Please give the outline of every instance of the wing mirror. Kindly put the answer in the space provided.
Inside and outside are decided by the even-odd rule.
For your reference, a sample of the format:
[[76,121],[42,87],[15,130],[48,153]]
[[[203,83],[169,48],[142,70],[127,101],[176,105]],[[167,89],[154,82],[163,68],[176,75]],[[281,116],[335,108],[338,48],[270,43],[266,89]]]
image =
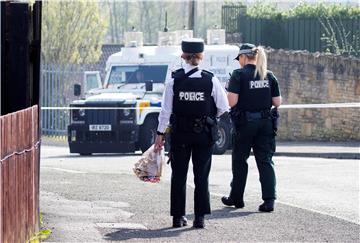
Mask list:
[[74,84],[74,96],[80,96],[81,94],[81,85],[79,84]]

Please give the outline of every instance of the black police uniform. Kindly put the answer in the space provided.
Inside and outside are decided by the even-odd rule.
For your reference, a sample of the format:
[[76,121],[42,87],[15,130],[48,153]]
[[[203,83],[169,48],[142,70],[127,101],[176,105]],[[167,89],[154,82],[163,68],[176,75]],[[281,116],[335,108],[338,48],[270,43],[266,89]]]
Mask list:
[[[204,215],[211,213],[210,204],[210,199],[208,185],[208,178],[211,166],[211,157],[217,133],[216,128],[216,116],[218,112],[221,113],[228,109],[228,106],[225,92],[222,90],[220,95],[218,89],[222,88],[220,84],[214,81],[214,75],[210,72],[203,70],[200,72],[197,67],[186,64],[188,68],[176,70],[172,73],[173,83],[172,92],[172,107],[170,119],[171,132],[170,135],[170,155],[172,171],[171,182],[171,200],[170,213],[173,217],[173,227],[180,227],[188,224],[185,217],[186,193],[186,185],[187,175],[190,157],[192,157],[195,188],[194,195],[194,227],[199,228],[204,228]],[[202,40],[194,39],[182,41],[182,51],[185,53],[202,53],[204,49],[204,44]],[[212,95],[216,96],[218,100],[216,104]],[[162,120],[162,112],[160,112],[159,119]]]
[[248,64],[240,69],[234,70],[230,79],[228,87],[228,91],[234,93],[239,94],[237,104],[231,109],[231,115],[235,128],[235,132],[233,136],[232,167],[233,179],[231,185],[231,191],[229,197],[236,207],[244,207],[243,196],[247,178],[248,168],[247,160],[250,154],[251,147],[253,150],[259,172],[262,192],[262,197],[265,202],[276,199],[276,181],[272,158],[275,151],[275,134],[273,124],[270,115],[270,109],[272,106],[272,97],[280,96],[278,81],[271,71],[267,72],[266,80],[260,80],[260,76],[254,77],[256,66],[252,64]]
[[173,73],[174,83],[173,113],[170,119],[171,129],[171,165],[172,169],[171,186],[171,215],[176,217],[185,215],[186,187],[187,172],[190,158],[192,155],[195,188],[194,199],[195,207],[194,211],[196,215],[202,216],[210,213],[210,202],[208,186],[208,180],[211,164],[211,158],[214,142],[212,137],[210,124],[207,123],[207,119],[215,120],[216,112],[216,107],[213,99],[211,95],[212,87],[212,74],[205,71],[201,71],[201,78],[194,78],[184,77],[184,71],[181,69]]
[[[159,123],[157,131],[157,135],[164,135],[169,122],[171,127],[170,131],[170,155],[172,171],[171,182],[171,203],[170,213],[173,217],[173,227],[181,227],[187,225],[187,219],[185,218],[186,186],[187,175],[190,157],[192,157],[195,188],[194,210],[195,216],[193,223],[194,228],[204,228],[204,215],[210,213],[210,202],[208,184],[208,180],[211,164],[211,158],[213,147],[217,137],[216,120],[216,116],[219,116],[228,111],[229,107],[225,91],[216,77],[210,72],[204,70],[199,71],[198,67],[189,64],[185,64],[184,69],[180,69],[172,73],[172,77],[166,84],[163,96],[162,108],[159,115]],[[185,54],[184,59],[196,53],[202,53],[204,49],[204,42],[200,39],[190,39],[182,41],[182,50]]]

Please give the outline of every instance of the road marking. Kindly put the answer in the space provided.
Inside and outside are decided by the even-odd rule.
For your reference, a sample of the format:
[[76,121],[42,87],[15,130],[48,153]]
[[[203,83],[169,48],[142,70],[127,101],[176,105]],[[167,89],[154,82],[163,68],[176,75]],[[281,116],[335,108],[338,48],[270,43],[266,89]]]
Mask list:
[[96,223],[96,226],[102,228],[107,228],[120,229],[124,229],[141,230],[147,230],[148,228],[142,224],[130,223]]
[[53,167],[42,166],[39,168],[44,169],[49,169],[56,170],[64,172],[72,173],[81,174],[86,174],[87,172],[80,171],[74,170],[65,169]]
[[294,207],[305,210],[320,214],[333,217],[338,219],[353,223],[359,225],[360,225],[360,224],[359,220],[358,222],[348,219],[345,218],[340,216],[333,215],[329,213],[324,212],[313,209],[311,209],[297,205],[277,200],[278,203],[293,207]]
[[[309,211],[323,215],[329,216],[332,217],[349,222],[359,225],[360,225],[360,224],[359,220],[358,222],[339,216],[333,215],[329,213],[324,212],[313,209],[308,208],[293,204],[284,202],[282,201],[276,200],[276,202],[281,204],[286,205],[288,206],[297,208]],[[220,198],[224,196],[224,194],[214,193],[211,192],[209,193],[213,196],[220,197]],[[190,187],[194,189],[195,188],[193,184],[186,184]]]

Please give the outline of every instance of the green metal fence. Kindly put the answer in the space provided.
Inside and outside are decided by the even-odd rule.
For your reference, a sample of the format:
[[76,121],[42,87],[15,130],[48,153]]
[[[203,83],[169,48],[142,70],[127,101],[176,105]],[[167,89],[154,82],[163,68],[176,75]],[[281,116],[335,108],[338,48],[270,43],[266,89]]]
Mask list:
[[222,25],[228,34],[237,33],[241,33],[241,42],[248,42],[258,44],[278,49],[305,50],[312,52],[318,51],[323,52],[327,50],[331,52],[335,52],[333,45],[329,47],[323,37],[327,36],[325,27],[330,27],[334,32],[339,45],[342,46],[345,44],[342,37],[346,36],[346,40],[356,48],[360,48],[360,16],[354,19],[348,19],[345,15],[343,19],[307,18],[301,18],[297,17],[291,18],[283,18],[281,17],[269,19],[263,18],[254,18],[246,15],[243,7],[235,6],[223,6],[222,11]]

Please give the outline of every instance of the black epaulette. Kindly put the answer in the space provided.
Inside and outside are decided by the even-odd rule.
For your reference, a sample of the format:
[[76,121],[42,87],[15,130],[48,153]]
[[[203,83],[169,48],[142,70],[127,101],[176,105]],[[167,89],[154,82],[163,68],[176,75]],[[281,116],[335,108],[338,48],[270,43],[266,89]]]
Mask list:
[[272,71],[268,70],[267,71],[266,75],[268,80],[272,80],[274,77],[274,75]]
[[211,72],[206,70],[202,70],[202,75],[205,74],[203,75],[207,75],[211,76],[211,78],[215,75]]
[[230,77],[235,78],[239,78],[240,77],[242,72],[244,71],[243,68],[238,69],[232,70],[234,71],[230,74],[229,72],[230,76]]
[[267,74],[269,75],[273,75],[273,72],[269,70],[267,70]]
[[178,69],[172,72],[171,75],[172,78],[180,78],[184,76],[185,72],[183,68],[179,68],[181,69]]
[[241,68],[233,70],[233,73],[235,73],[235,72],[240,74],[241,73],[243,72],[243,68]]

